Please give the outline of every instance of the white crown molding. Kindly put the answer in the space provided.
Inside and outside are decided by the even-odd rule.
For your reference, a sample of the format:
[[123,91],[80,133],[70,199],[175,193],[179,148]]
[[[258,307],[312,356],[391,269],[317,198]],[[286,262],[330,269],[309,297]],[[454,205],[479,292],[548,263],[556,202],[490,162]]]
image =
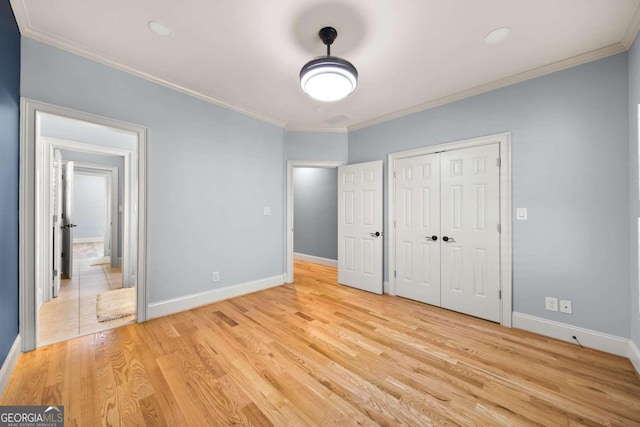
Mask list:
[[274,125],[280,128],[285,128],[285,123],[273,118],[257,113],[251,111],[243,107],[232,104],[201,93],[152,75],[108,57],[94,52],[75,43],[53,35],[34,29],[29,22],[24,2],[20,0],[10,0],[20,31],[23,36],[52,46],[102,64],[125,72],[148,81],[155,83],[213,104],[242,114],[266,123]]
[[10,4],[12,9],[21,34],[24,35],[25,33],[31,26],[26,9],[26,6],[23,0],[10,0]]
[[621,42],[624,47],[628,50],[631,46],[636,38],[640,29],[640,3],[636,8],[635,12],[632,16],[626,31]]
[[285,126],[284,129],[285,131],[296,132],[323,132],[344,133],[348,133],[348,128],[344,127],[340,128],[327,128],[309,127],[289,126]]
[[361,129],[443,105],[542,76],[578,65],[610,56],[628,50],[640,30],[640,4],[636,9],[630,21],[622,40],[618,43],[588,52],[569,58],[468,89],[456,93],[348,126],[335,128],[330,128],[295,126],[289,126],[284,122],[262,114],[248,110],[247,108],[229,103],[187,88],[152,75],[82,47],[72,42],[38,30],[34,29],[29,20],[24,0],[10,0],[18,26],[22,35],[80,56],[125,72],[140,78],[150,81],[208,102],[289,131],[312,132],[349,132]]
[[354,124],[348,127],[349,132],[362,129],[388,121],[440,106],[522,82],[596,60],[617,54],[627,50],[622,43],[618,43],[591,51],[569,58],[549,64],[478,86],[458,92],[454,94],[423,103],[369,120]]

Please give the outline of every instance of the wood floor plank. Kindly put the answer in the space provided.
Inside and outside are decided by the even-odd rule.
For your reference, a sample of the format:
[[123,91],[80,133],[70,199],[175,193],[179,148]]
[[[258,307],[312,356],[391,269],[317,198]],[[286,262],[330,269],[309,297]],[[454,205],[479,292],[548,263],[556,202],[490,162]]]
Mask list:
[[[488,322],[397,297],[375,295],[336,284],[336,268],[296,260],[295,283],[160,318],[59,343],[21,355],[0,404],[64,404],[66,421],[69,426],[120,425],[174,426],[209,425],[303,426],[308,425],[456,425],[551,426],[640,425],[640,378],[627,359]],[[98,280],[98,272],[86,272],[86,280]]]

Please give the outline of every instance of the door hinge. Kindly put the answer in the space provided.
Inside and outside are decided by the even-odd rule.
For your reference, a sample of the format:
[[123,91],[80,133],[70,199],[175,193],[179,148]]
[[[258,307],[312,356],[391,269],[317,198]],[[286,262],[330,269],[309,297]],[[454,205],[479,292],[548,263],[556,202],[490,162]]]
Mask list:
[[500,233],[501,233],[501,224],[497,224],[497,232]]
[[396,274],[397,274],[396,270],[394,270],[394,278],[398,277],[397,276]]
[[393,178],[396,178],[396,171],[394,171],[393,174]]
[[57,215],[53,215],[52,220],[54,223],[58,221],[58,217]]
[[502,299],[502,292],[503,291],[499,290],[499,299]]
[[501,158],[497,158],[497,166],[500,167],[501,167]]
[[393,225],[395,230],[396,227],[396,220],[394,220],[394,221]]
[[55,268],[53,271],[53,277],[57,277],[58,276],[58,272]]

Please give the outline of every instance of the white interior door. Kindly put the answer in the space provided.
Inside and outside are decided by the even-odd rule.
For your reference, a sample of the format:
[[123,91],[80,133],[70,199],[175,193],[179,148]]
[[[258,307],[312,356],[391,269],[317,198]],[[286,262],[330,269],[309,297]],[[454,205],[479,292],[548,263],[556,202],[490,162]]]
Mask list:
[[442,307],[493,321],[500,322],[500,236],[498,226],[500,221],[499,168],[499,145],[495,144],[445,152],[441,154],[441,284],[442,292],[441,297]]
[[74,177],[74,163],[70,161],[63,165],[62,170],[62,191],[63,197],[62,216],[62,273],[68,278],[72,278],[73,268],[73,229],[76,225],[73,222],[73,199]]
[[382,246],[383,242],[382,233],[383,228],[382,215],[382,161],[376,161],[365,163],[342,166],[338,167],[338,282],[345,285],[379,294],[383,294],[382,265]]
[[46,292],[44,298],[45,302],[50,300],[50,297],[57,297],[59,293],[60,285],[62,246],[62,187],[61,183],[62,177],[62,157],[59,149],[54,150],[51,172],[51,194],[52,234],[53,242],[52,249],[53,257],[52,261],[51,290],[51,294]]
[[400,159],[395,162],[395,188],[396,202],[395,207],[396,295],[435,305],[440,306],[440,178],[440,153]]

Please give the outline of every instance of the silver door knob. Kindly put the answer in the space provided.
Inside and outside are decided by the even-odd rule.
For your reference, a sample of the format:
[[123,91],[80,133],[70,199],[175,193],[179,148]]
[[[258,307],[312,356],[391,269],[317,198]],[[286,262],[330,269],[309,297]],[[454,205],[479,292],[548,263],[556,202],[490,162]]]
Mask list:
[[433,241],[437,241],[438,239],[439,238],[435,235],[431,236],[426,236],[425,238],[428,240]]
[[382,234],[381,233],[377,231],[374,233],[370,233],[370,236],[373,237],[378,237]]
[[443,236],[442,240],[445,242],[456,242],[456,240],[452,237]]

